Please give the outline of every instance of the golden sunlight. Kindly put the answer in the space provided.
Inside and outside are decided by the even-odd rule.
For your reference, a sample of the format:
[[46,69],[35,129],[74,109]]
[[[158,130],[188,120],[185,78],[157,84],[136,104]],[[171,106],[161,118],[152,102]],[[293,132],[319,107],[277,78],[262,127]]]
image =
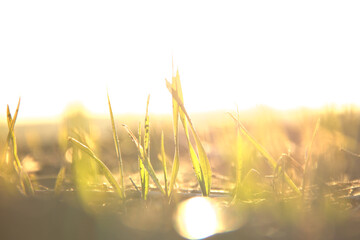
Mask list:
[[201,197],[195,197],[181,203],[178,207],[175,217],[175,227],[179,234],[184,237],[188,239],[202,239],[210,236],[216,233],[218,229],[219,224],[216,210],[212,204],[207,198]]
[[23,98],[20,121],[23,117],[38,118],[59,116],[71,102],[80,102],[93,114],[107,114],[106,90],[108,89],[114,106],[114,113],[143,113],[147,95],[152,94],[149,111],[153,113],[171,113],[170,95],[166,90],[164,79],[171,77],[171,57],[175,60],[175,69],[179,68],[183,86],[187,90],[184,96],[189,113],[220,110],[246,109],[262,104],[279,109],[291,109],[303,106],[317,108],[329,104],[360,104],[357,83],[359,79],[360,32],[356,30],[360,19],[358,2],[312,1],[291,2],[280,0],[274,1],[224,2],[219,3],[204,1],[174,3],[169,1],[111,2],[74,0],[58,3],[40,0],[32,1],[3,1],[0,5],[0,67],[0,108],[16,105],[19,96]]

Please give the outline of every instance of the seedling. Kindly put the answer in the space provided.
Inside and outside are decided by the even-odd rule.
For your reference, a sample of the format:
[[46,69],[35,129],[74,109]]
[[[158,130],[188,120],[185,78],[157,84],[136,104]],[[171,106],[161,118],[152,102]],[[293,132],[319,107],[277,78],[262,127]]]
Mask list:
[[125,199],[125,195],[124,195],[123,191],[114,177],[111,172],[101,160],[96,156],[92,150],[82,143],[77,140],[73,138],[69,137],[68,139],[70,144],[77,150],[80,150],[85,153],[92,158],[95,162],[110,184],[111,184],[115,191],[121,199]]
[[14,118],[12,118],[10,111],[9,105],[7,105],[7,117],[8,129],[9,129],[5,150],[9,148],[10,144],[12,143],[12,151],[14,159],[13,163],[14,165],[15,170],[18,175],[20,182],[21,187],[23,191],[26,195],[34,195],[34,190],[30,179],[27,173],[23,168],[21,164],[20,160],[18,156],[17,145],[16,138],[14,132],[15,123],[17,118],[18,113],[21,99],[19,99],[17,107],[14,116]]
[[[272,157],[270,153],[253,137],[251,136],[247,130],[242,124],[238,118],[234,117],[234,115],[230,114],[230,115],[235,121],[236,122],[238,131],[250,141],[254,146],[265,158],[270,166],[274,169],[276,168],[277,164],[276,160]],[[286,173],[284,173],[284,178],[287,183],[294,191],[295,192],[300,195],[301,193],[297,186],[296,185]]]
[[121,152],[119,140],[117,133],[112,109],[110,101],[109,94],[107,94],[108,100],[109,109],[111,122],[113,135],[114,142],[115,146],[116,154],[118,159],[119,167],[119,178],[120,186],[122,191],[122,195],[125,197],[124,179],[123,166]]
[[[174,119],[177,114],[181,117],[180,118],[183,125],[186,137],[189,148],[190,157],[192,161],[196,176],[200,186],[203,196],[209,196],[210,192],[211,184],[211,178],[212,176],[210,164],[204,149],[192,123],[192,122],[186,110],[184,105],[182,92],[179,73],[178,70],[174,79],[173,77],[171,85],[166,79],[166,85],[177,105],[174,109]],[[193,146],[191,142],[187,124],[189,124],[191,131],[196,143],[197,153],[195,151]],[[174,100],[172,105],[174,106]],[[176,111],[176,107],[178,110]]]

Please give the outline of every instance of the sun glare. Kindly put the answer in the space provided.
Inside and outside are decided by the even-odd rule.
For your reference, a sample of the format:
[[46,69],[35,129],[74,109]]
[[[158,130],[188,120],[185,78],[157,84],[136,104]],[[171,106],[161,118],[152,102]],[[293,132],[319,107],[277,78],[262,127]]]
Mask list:
[[70,102],[80,102],[91,112],[97,114],[107,114],[106,90],[108,89],[114,106],[114,113],[143,113],[147,95],[151,94],[149,111],[153,113],[171,113],[170,96],[166,89],[164,79],[171,78],[171,58],[174,57],[175,67],[179,69],[189,113],[216,110],[233,110],[237,104],[241,110],[261,105],[282,109],[296,108],[301,106],[318,108],[328,104],[360,104],[357,83],[359,79],[360,32],[356,30],[360,19],[358,2],[328,1],[282,1],[216,2],[203,1],[174,3],[167,1],[152,3],[146,1],[134,2],[92,2],[80,0],[55,2],[37,0],[33,1],[1,1],[0,6],[0,82],[0,110],[5,108],[7,104],[16,105],[18,97],[22,96],[21,118],[59,116]]
[[175,216],[175,227],[180,235],[188,239],[202,239],[215,234],[218,228],[219,222],[218,222],[216,210],[212,204],[207,198],[201,197],[195,197],[181,203],[178,207],[177,212]]

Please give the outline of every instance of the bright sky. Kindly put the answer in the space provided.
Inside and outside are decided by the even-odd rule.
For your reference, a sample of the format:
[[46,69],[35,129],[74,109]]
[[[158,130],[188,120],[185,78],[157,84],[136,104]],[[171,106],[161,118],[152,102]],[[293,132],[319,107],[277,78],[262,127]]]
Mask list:
[[144,113],[147,95],[151,93],[150,112],[171,112],[171,98],[166,88],[164,78],[171,79],[171,60],[173,55],[175,68],[179,68],[184,94],[185,104],[190,112],[226,109],[236,109],[236,104],[242,109],[262,104],[281,109],[295,108],[300,106],[317,107],[332,103],[342,104],[349,103],[360,105],[359,83],[360,79],[360,1],[306,1],[273,1],[263,0],[241,1],[175,1],[80,1],[76,0],[48,1],[0,1],[0,115],[5,114],[8,102],[15,109],[18,97],[22,96],[22,104],[19,116],[26,118],[55,116],[61,114],[70,102],[80,102],[90,111],[97,114],[108,113],[106,92],[108,88],[115,113]]

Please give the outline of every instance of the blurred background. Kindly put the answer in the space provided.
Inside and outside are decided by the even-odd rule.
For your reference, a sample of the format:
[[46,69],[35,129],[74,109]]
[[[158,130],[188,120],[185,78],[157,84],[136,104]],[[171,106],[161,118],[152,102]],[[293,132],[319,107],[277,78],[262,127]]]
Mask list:
[[[306,154],[308,154],[317,121],[320,119],[320,126],[313,141],[311,168],[322,182],[342,182],[360,178],[360,139],[360,110],[352,106],[340,109],[329,107],[318,110],[304,109],[281,111],[263,106],[239,112],[240,120],[250,133],[284,168],[299,187],[302,183]],[[52,188],[54,179],[61,166],[70,166],[71,158],[71,152],[67,140],[68,136],[75,137],[88,145],[117,177],[119,169],[113,140],[110,117],[97,117],[91,114],[82,106],[73,106],[66,111],[58,121],[50,122],[38,122],[20,123],[15,128],[18,145],[19,157],[25,169],[42,184]],[[241,142],[242,152],[238,153],[238,143],[239,139],[235,122],[226,112],[215,112],[190,115],[210,161],[213,174],[213,180],[212,189],[232,190],[235,182],[235,164],[238,159],[243,160],[242,177],[251,169],[255,169],[263,180],[273,180],[275,172],[264,157],[244,138]],[[137,130],[139,123],[144,121],[144,114],[132,114],[116,115],[115,119],[118,131],[125,175],[125,183],[129,188],[133,188],[129,177],[139,184],[137,150],[134,144],[121,124],[127,124],[137,137]],[[162,164],[160,160],[161,132],[165,134],[165,150],[168,163],[168,171],[170,172],[174,154],[174,144],[171,115],[150,114],[150,129],[151,145],[150,158],[158,177],[162,179]],[[180,188],[189,189],[198,189],[196,178],[189,157],[188,147],[182,126],[180,124],[180,173],[177,181]],[[5,144],[8,129],[3,120],[0,125],[1,149]],[[295,165],[290,161],[284,161],[283,153],[289,156],[299,164]]]
[[219,3],[210,1],[131,1],[69,1],[53,2],[37,0],[33,1],[1,1],[0,6],[0,109],[6,109],[6,103],[15,106],[20,95],[23,99],[19,120],[42,118],[55,118],[61,115],[70,103],[81,103],[93,114],[107,114],[106,92],[107,88],[113,101],[113,112],[118,113],[142,113],[147,95],[152,94],[151,113],[171,113],[170,96],[165,87],[164,78],[171,79],[173,56],[175,69],[179,68],[187,106],[189,112],[202,112],[225,109],[234,110],[237,103],[240,109],[248,109],[258,105],[265,105],[278,109],[290,109],[302,106],[316,108],[331,104],[360,104],[360,99],[357,89],[360,73],[358,69],[360,62],[360,34],[358,30],[360,26],[360,3],[356,1],[311,1],[291,2],[283,0],[270,1],[228,1]]
[[[124,169],[124,179],[127,190],[135,190],[130,178],[140,187],[139,178],[137,149],[121,125],[126,124],[136,134],[140,122],[144,125],[146,98],[150,93],[150,158],[161,184],[164,184],[159,157],[161,133],[165,134],[165,150],[170,174],[174,153],[171,97],[165,86],[165,78],[171,81],[174,71],[179,70],[186,107],[203,145],[212,169],[212,191],[238,195],[245,200],[270,197],[270,204],[260,208],[256,217],[251,217],[250,231],[270,238],[283,239],[318,235],[318,239],[335,239],[336,226],[351,239],[355,238],[357,220],[334,217],[333,212],[321,207],[307,218],[299,202],[277,205],[277,194],[287,190],[279,168],[272,169],[268,162],[250,142],[238,135],[236,124],[228,113],[234,114],[252,135],[272,156],[298,187],[303,185],[305,159],[311,155],[307,187],[314,187],[314,193],[335,193],[329,197],[337,196],[358,194],[360,174],[360,98],[358,87],[360,76],[360,2],[354,1],[303,0],[299,2],[282,0],[228,1],[100,1],[64,0],[59,2],[42,0],[26,1],[0,1],[0,190],[5,192],[0,199],[2,235],[11,232],[23,236],[16,238],[39,239],[28,233],[38,233],[37,228],[44,228],[51,237],[59,239],[70,239],[66,234],[78,231],[84,235],[76,240],[133,233],[122,226],[123,222],[133,224],[137,237],[139,225],[149,229],[156,225],[155,231],[172,229],[171,217],[160,201],[153,207],[137,208],[135,216],[145,216],[145,224],[137,217],[131,220],[109,217],[91,218],[80,208],[55,203],[13,201],[11,193],[18,192],[14,184],[9,192],[3,182],[17,182],[11,155],[6,155],[8,130],[5,105],[9,104],[13,116],[20,96],[21,104],[15,128],[19,158],[23,167],[30,176],[36,190],[45,194],[54,188],[55,180],[60,168],[66,170],[62,185],[64,190],[79,190],[81,200],[95,200],[83,189],[108,190],[104,176],[86,156],[80,164],[72,164],[73,150],[68,143],[68,136],[76,138],[91,148],[117,178],[119,169],[113,139],[106,93],[110,95],[119,137]],[[180,170],[175,187],[185,192],[199,189],[190,159],[183,129],[180,124]],[[236,179],[236,162],[242,161],[241,178]],[[117,213],[110,202],[97,205],[109,209],[112,214]],[[236,214],[247,220],[247,214],[242,207]],[[235,180],[241,181],[242,191],[235,189]],[[254,175],[245,180],[246,175],[252,168]],[[268,216],[275,216],[275,226],[270,222]],[[315,131],[319,118],[321,127]],[[235,230],[233,240],[240,236]],[[359,206],[354,204],[357,217]],[[296,228],[305,230],[297,233]]]
[[[18,138],[21,159],[35,172],[55,174],[65,161],[67,148],[67,136],[81,133],[87,136],[88,144],[116,172],[115,151],[113,147],[106,95],[108,90],[117,122],[126,169],[129,173],[137,171],[136,149],[119,124],[126,123],[136,134],[138,125],[144,118],[147,94],[151,94],[150,106],[152,142],[151,158],[155,167],[159,164],[160,134],[164,130],[168,157],[172,161],[173,149],[171,97],[165,86],[165,78],[170,80],[175,71],[179,69],[186,107],[194,121],[214,167],[222,175],[233,176],[233,165],[236,158],[236,127],[226,111],[234,112],[239,107],[241,119],[249,130],[271,153],[276,159],[287,152],[302,164],[318,118],[323,119],[314,155],[319,154],[330,166],[339,165],[336,169],[353,171],[352,165],[340,150],[342,147],[358,153],[358,106],[360,102],[357,86],[359,80],[360,48],[360,14],[360,4],[356,1],[339,2],[333,1],[303,1],[299,3],[284,1],[221,2],[185,1],[180,2],[158,1],[153,2],[137,1],[129,3],[114,1],[102,2],[77,0],[60,2],[34,1],[0,2],[0,126],[3,142],[7,133],[6,120],[6,103],[14,112],[18,97],[22,98],[16,131]],[[256,160],[262,157],[249,146],[245,158],[254,160],[247,168],[263,169],[263,175],[271,174],[265,161]],[[354,176],[350,173],[323,173],[331,179]],[[183,156],[187,157],[186,144],[182,142]]]

